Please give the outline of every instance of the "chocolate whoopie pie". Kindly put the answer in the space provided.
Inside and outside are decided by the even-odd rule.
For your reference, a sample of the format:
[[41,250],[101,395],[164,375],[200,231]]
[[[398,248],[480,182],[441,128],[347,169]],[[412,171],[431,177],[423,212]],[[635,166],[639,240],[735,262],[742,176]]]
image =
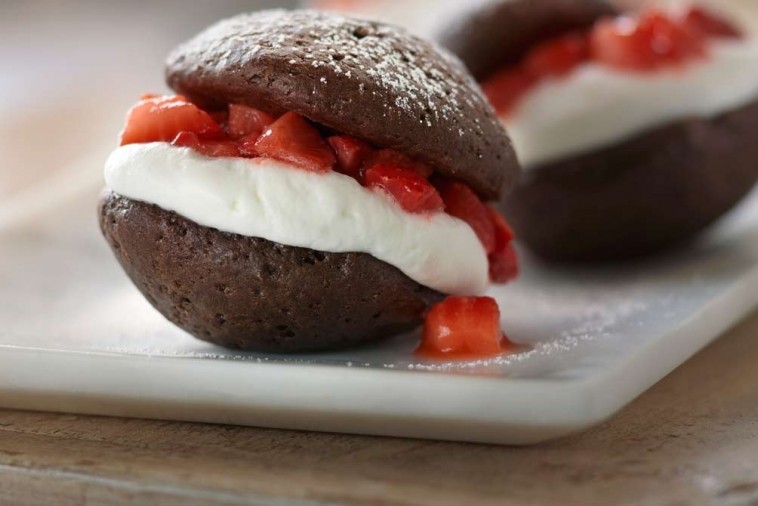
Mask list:
[[460,57],[477,80],[482,80],[505,66],[516,64],[529,49],[539,42],[571,31],[589,28],[602,16],[616,15],[618,11],[606,0],[495,0],[474,2],[471,9],[465,10],[440,31],[438,38],[441,45]]
[[151,304],[169,320],[199,339],[238,349],[273,352],[292,352],[334,349],[390,336],[417,327],[428,307],[448,293],[475,295],[491,280],[502,283],[514,276],[517,268],[507,224],[482,201],[495,198],[516,181],[520,169],[504,129],[474,81],[457,59],[435,46],[392,26],[317,12],[276,10],[241,15],[217,23],[176,49],[167,60],[167,82],[180,96],[147,95],[130,111],[120,145],[106,163],[106,186],[99,208],[101,229],[122,267]]
[[758,72],[744,70],[756,67],[750,39],[719,15],[693,5],[672,10],[654,8],[618,17],[607,3],[593,0],[502,0],[485,3],[447,27],[439,40],[462,59],[477,77],[511,135],[525,171],[521,180],[502,201],[501,208],[526,246],[542,258],[561,261],[591,261],[621,259],[654,253],[688,242],[736,205],[758,181],[758,145],[751,140],[758,125]]

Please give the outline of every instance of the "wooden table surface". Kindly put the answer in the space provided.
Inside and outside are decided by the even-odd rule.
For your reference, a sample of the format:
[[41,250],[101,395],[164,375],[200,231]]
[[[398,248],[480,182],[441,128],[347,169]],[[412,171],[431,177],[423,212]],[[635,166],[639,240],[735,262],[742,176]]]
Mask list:
[[583,434],[533,447],[521,448],[298,432],[252,428],[0,410],[0,504],[58,504],[252,504],[275,505],[359,504],[383,505],[542,504],[758,504],[758,313],[667,377],[610,421]]

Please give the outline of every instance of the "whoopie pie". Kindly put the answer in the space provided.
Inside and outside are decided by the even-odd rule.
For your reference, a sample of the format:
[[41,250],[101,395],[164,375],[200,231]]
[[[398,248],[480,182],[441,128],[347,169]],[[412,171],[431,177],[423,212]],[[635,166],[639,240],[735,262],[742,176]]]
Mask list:
[[197,338],[232,348],[271,352],[295,352],[334,349],[389,336],[417,327],[430,305],[448,295],[481,295],[490,281],[505,282],[517,273],[508,224],[483,201],[494,200],[516,182],[520,169],[505,130],[463,64],[447,52],[394,26],[312,11],[273,10],[240,15],[217,23],[173,51],[167,59],[166,80],[177,96],[146,95],[129,113],[120,144],[105,164],[106,187],[99,208],[101,229],[124,270],[150,303],[168,319]]
[[694,5],[646,7],[638,12],[619,13],[608,3],[598,0],[498,0],[481,3],[441,30],[440,42],[463,59],[478,80],[510,134],[524,170],[523,177],[500,205],[519,237],[537,256],[560,261],[604,261],[650,254],[689,242],[746,196],[758,178],[758,144],[754,140],[758,125],[758,43],[721,15]]

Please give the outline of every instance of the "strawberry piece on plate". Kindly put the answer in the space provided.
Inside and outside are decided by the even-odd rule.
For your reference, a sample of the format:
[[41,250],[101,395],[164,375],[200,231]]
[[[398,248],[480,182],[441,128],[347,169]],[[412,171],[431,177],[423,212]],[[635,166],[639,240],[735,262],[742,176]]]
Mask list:
[[240,152],[237,143],[229,140],[208,140],[200,139],[194,132],[180,132],[172,142],[172,145],[183,147],[188,147],[206,156],[213,157],[240,157]]
[[468,223],[474,231],[488,254],[495,250],[495,229],[487,208],[473,191],[465,184],[449,180],[442,180],[437,183],[437,187],[444,202],[447,213]]
[[243,137],[253,136],[258,137],[276,120],[276,118],[260,110],[247,106],[239,104],[229,104],[228,109],[228,118],[226,124],[226,133],[232,139],[239,139]]
[[707,37],[741,38],[742,34],[739,29],[727,20],[717,15],[702,7],[696,6],[691,6],[684,15],[684,24],[695,32]]
[[590,57],[589,44],[586,35],[574,33],[543,42],[531,49],[525,58],[523,65],[527,73],[538,78],[563,76],[567,74]]
[[305,170],[321,173],[329,172],[336,164],[335,153],[321,135],[317,129],[301,116],[293,112],[288,112],[272,123],[268,128],[257,140],[254,147],[256,153],[260,156],[269,157],[286,162]]
[[327,141],[335,152],[337,161],[336,170],[341,173],[352,177],[359,181],[362,180],[361,168],[367,156],[372,152],[372,148],[368,143],[347,135],[336,135],[328,138]]
[[533,87],[537,80],[521,67],[508,68],[495,74],[482,83],[482,89],[491,104],[498,114],[504,116],[510,114],[516,107],[523,96]]
[[439,212],[444,209],[444,204],[439,194],[433,185],[415,172],[398,165],[387,163],[375,164],[364,172],[364,183],[368,188],[381,190],[388,194],[405,210],[412,213],[424,213]]
[[148,98],[143,99],[132,108],[127,115],[126,125],[121,135],[120,145],[151,142],[171,142],[180,132],[192,132],[203,138],[218,138],[224,135],[220,127],[209,114],[188,101],[183,96],[155,96],[147,95]]
[[420,354],[433,357],[452,356],[462,358],[472,358],[498,355],[504,351],[502,344],[503,334],[500,325],[500,312],[496,301],[489,297],[468,297],[450,296],[430,309],[425,318],[422,341],[417,351]]

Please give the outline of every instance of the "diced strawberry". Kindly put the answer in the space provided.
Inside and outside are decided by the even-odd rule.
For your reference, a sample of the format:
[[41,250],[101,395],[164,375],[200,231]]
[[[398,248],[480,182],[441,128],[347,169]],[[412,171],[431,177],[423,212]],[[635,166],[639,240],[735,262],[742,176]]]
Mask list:
[[510,226],[502,215],[490,207],[487,207],[488,214],[493,224],[495,232],[495,246],[492,252],[488,253],[490,280],[495,283],[505,283],[518,276],[518,261],[515,249],[511,243],[514,238],[514,234]]
[[181,132],[172,140],[171,144],[175,146],[182,147],[188,147],[194,149],[198,148],[200,144],[199,138],[196,133],[190,132]]
[[392,149],[386,148],[373,151],[367,158],[363,168],[367,168],[377,164],[394,164],[415,172],[423,178],[428,179],[433,172],[432,168],[422,162],[417,161],[399,151]]
[[445,205],[445,212],[464,221],[470,225],[478,237],[487,253],[491,253],[495,248],[495,228],[489,214],[488,209],[468,186],[459,182],[448,180],[441,180],[435,183]]
[[694,6],[688,9],[684,17],[684,24],[695,32],[707,37],[741,38],[742,34],[739,29],[727,20],[717,15],[702,7]]
[[585,34],[573,33],[549,40],[538,45],[531,49],[525,58],[523,65],[527,73],[537,78],[550,77],[559,77],[567,74],[590,57],[589,43]]
[[167,142],[171,141],[181,132],[192,132],[203,138],[217,138],[223,135],[220,127],[209,114],[180,96],[152,96],[141,101],[132,108],[127,115],[126,125],[121,135],[121,145],[136,143],[155,142],[162,141]]
[[252,134],[252,135],[241,138],[236,141],[240,152],[240,156],[247,158],[254,158],[259,156],[256,146],[257,142],[261,135]]
[[425,318],[422,341],[417,352],[425,356],[437,357],[478,358],[497,355],[504,351],[502,344],[503,334],[500,325],[500,312],[496,301],[489,297],[468,297],[450,296],[430,309]]
[[640,30],[637,20],[627,17],[619,17],[599,21],[595,26],[590,36],[590,46],[593,59],[600,63],[614,68],[634,70],[649,70],[655,68],[657,59],[651,45],[652,35],[651,31],[644,32]]
[[200,153],[207,156],[216,157],[240,157],[240,152],[238,146],[234,141],[224,140],[206,140],[201,143]]
[[512,229],[503,216],[494,209],[488,206],[485,206],[495,231],[495,250],[502,249],[506,247],[514,238],[515,236]]
[[692,56],[701,56],[705,54],[705,45],[704,38],[691,31],[679,20],[673,18],[667,13],[654,9],[650,9],[641,15],[638,21],[638,30],[646,34],[650,33],[650,47],[657,60],[658,65],[682,62]]
[[507,115],[513,111],[521,99],[536,83],[536,79],[520,67],[513,67],[501,71],[495,74],[482,83],[482,89],[491,104],[498,114],[503,115]]
[[347,135],[336,135],[328,138],[327,141],[335,152],[337,161],[336,170],[341,173],[352,177],[359,181],[362,180],[361,168],[367,156],[371,153],[373,149],[368,143]]
[[264,156],[284,161],[306,170],[323,173],[331,170],[336,165],[336,158],[334,152],[317,129],[301,116],[293,112],[288,112],[271,124],[255,143],[255,150],[259,156]]
[[706,52],[704,35],[693,28],[687,21],[673,17],[667,13],[653,8],[644,12],[637,18],[622,17],[602,20],[596,24],[590,36],[591,56],[600,63],[616,68],[637,71],[651,70],[662,66],[685,61],[691,58],[704,56]]
[[369,188],[378,189],[387,193],[405,210],[412,213],[422,213],[439,212],[444,209],[444,204],[439,194],[433,185],[413,171],[398,165],[387,163],[374,165],[366,170],[364,176],[364,184]]
[[515,249],[512,244],[507,244],[504,248],[496,250],[488,255],[489,267],[489,274],[491,282],[496,283],[505,283],[517,277],[519,272],[518,261],[517,255]]
[[260,110],[245,105],[237,104],[229,104],[228,109],[228,117],[226,127],[226,131],[228,136],[233,139],[238,139],[249,136],[260,136],[266,129],[270,125],[276,120],[276,118]]
[[240,156],[240,152],[236,142],[229,140],[218,140],[200,139],[194,132],[180,132],[172,142],[172,145],[191,148],[201,154],[211,157],[236,157]]

